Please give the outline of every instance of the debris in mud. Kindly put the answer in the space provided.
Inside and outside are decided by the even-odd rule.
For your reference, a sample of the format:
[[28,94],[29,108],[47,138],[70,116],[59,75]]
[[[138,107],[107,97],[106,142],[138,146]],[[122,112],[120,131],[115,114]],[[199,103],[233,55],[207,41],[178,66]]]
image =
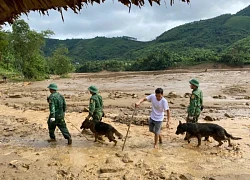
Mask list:
[[122,162],[127,163],[133,162],[133,161],[130,157],[128,153],[124,154],[124,155],[122,159]]
[[13,94],[8,96],[10,98],[22,98],[22,95],[18,94]]
[[184,104],[180,104],[181,107],[186,107],[186,105]]
[[63,179],[61,178],[66,179],[74,179],[75,175],[74,177],[74,173],[73,175],[68,169],[68,171],[64,170],[57,170],[57,179]]
[[10,131],[15,131],[17,129],[13,127],[7,127],[2,130],[9,132]]
[[176,94],[178,93],[174,92],[176,91],[173,91],[169,92],[169,94],[165,97],[170,98],[179,98],[181,96]]
[[123,157],[125,155],[122,153],[116,153],[115,155],[118,157]]
[[215,110],[211,109],[210,108],[209,113],[213,113],[214,111]]
[[14,168],[19,169],[29,170],[29,168],[30,168],[28,164],[24,163],[20,163],[18,160],[14,160],[10,162],[9,165],[10,166]]
[[228,87],[224,88],[223,93],[231,95],[238,95],[242,93],[246,93],[246,89],[244,87],[236,86],[230,86],[232,87]]
[[202,180],[217,180],[211,177],[202,177]]
[[138,95],[137,95],[133,93],[126,93],[118,91],[116,92],[112,92],[107,96],[111,99],[124,98],[130,97],[133,98],[138,98]]
[[[75,128],[68,123],[68,127],[75,141],[75,145],[70,148],[66,146],[61,133],[56,131],[59,141],[55,144],[49,144],[43,139],[47,139],[48,133],[46,121],[49,109],[46,101],[45,92],[41,92],[46,82],[37,82],[31,87],[21,87],[8,90],[8,94],[17,94],[21,92],[22,99],[10,99],[2,92],[4,99],[1,103],[12,107],[1,106],[0,129],[2,138],[0,140],[2,159],[0,163],[2,169],[0,179],[28,179],[39,173],[39,179],[90,179],[115,180],[122,179],[126,180],[149,179],[154,180],[158,179],[183,180],[201,179],[205,176],[203,180],[232,179],[243,179],[242,173],[248,172],[249,156],[248,150],[250,146],[247,140],[249,128],[249,99],[235,101],[235,97],[244,97],[248,94],[233,96],[221,93],[221,88],[229,84],[233,79],[234,72],[227,80],[222,73],[215,72],[202,77],[203,88],[208,93],[204,93],[207,107],[202,113],[201,122],[204,122],[203,118],[210,120],[222,119],[218,123],[233,133],[238,132],[243,139],[238,147],[237,141],[232,141],[233,147],[227,148],[227,142],[219,148],[211,148],[218,143],[214,141],[197,149],[193,145],[182,147],[184,137],[175,136],[175,129],[179,120],[184,121],[190,93],[185,94],[187,99],[184,99],[183,93],[190,91],[181,83],[175,86],[175,80],[170,82],[168,87],[172,87],[177,91],[170,94],[173,98],[168,100],[172,108],[173,121],[171,123],[171,129],[162,131],[166,142],[161,145],[159,150],[153,150],[153,137],[146,127],[138,127],[133,125],[129,132],[127,148],[129,151],[122,152],[119,144],[116,148],[86,141]],[[128,129],[127,125],[131,120],[133,124],[146,125],[151,111],[150,103],[146,103],[137,110],[132,121],[133,110],[132,101],[136,101],[137,96],[142,96],[145,92],[145,76],[139,76],[144,80],[132,85],[137,80],[131,79],[113,87],[112,75],[108,80],[95,78],[95,83],[100,85],[99,89],[104,89],[103,96],[107,117],[104,121],[113,125],[124,135]],[[88,94],[79,95],[82,88],[86,89],[84,81],[78,79],[74,82],[66,83],[71,86],[62,86],[64,79],[57,82],[63,93],[75,94],[79,98],[74,102],[74,96],[69,96],[67,116],[79,127],[85,114],[74,113],[86,111],[89,98]],[[115,89],[123,89],[122,97],[118,102],[108,98],[109,92]],[[211,95],[220,95],[228,96],[226,101],[212,99]],[[225,112],[236,117],[238,122],[232,121],[224,116]],[[27,109],[26,113],[12,108],[15,103],[17,108]],[[86,130],[88,138],[93,137],[91,130]],[[210,78],[217,74],[221,75],[215,81]],[[35,91],[39,97],[34,101],[35,95],[30,93]],[[28,110],[34,107],[38,108],[36,112]],[[41,111],[40,107],[46,107],[46,113]],[[126,152],[130,155],[129,159],[124,157]],[[249,86],[245,86],[248,93],[250,92]],[[8,163],[16,159],[18,163]],[[181,99],[174,97],[182,94]],[[209,87],[214,87],[213,91],[209,91]],[[4,134],[13,135],[6,138]],[[165,77],[174,76],[168,73]],[[172,171],[177,174],[170,176]],[[194,74],[188,74],[186,79]],[[124,88],[124,83],[130,85]],[[147,91],[154,89],[150,86]],[[212,105],[218,102],[218,106]],[[189,167],[183,167],[186,163]],[[135,89],[131,91],[130,86]],[[116,123],[120,121],[125,124]],[[239,83],[244,84],[245,80]],[[112,121],[116,117],[116,122]],[[33,125],[33,122],[39,123]],[[222,81],[221,85],[218,80]],[[56,155],[58,158],[53,159]]]
[[180,174],[172,172],[167,179],[168,180],[194,180],[195,179],[192,175],[188,174]]
[[49,167],[54,166],[58,166],[58,163],[56,162],[52,162],[47,164]]
[[18,160],[14,160],[10,162],[9,165],[14,168],[17,168]]
[[186,93],[185,92],[184,97],[187,98],[191,97],[191,93]]
[[226,116],[224,117],[233,118],[235,117],[231,115],[230,115],[227,113],[223,114]]
[[167,179],[167,175],[163,172],[159,171],[158,172],[154,172],[152,169],[149,173],[150,178],[155,179],[160,179],[158,178],[163,179]]
[[106,160],[106,164],[118,164],[119,163],[119,159],[117,158],[111,157],[107,159]]
[[23,82],[23,85],[21,86],[27,86],[31,84],[31,82]]
[[19,105],[14,104],[13,107],[14,109],[21,110],[23,108]]
[[205,116],[204,120],[207,121],[216,121],[216,119],[211,117],[212,116]]
[[21,118],[16,118],[16,121],[19,122],[27,122],[28,121],[27,118],[23,117]]
[[71,105],[72,106],[68,106],[67,108],[67,112],[71,112],[69,113],[73,112],[77,112],[80,113],[85,112],[89,112],[87,111],[88,109],[88,108],[81,106],[79,106],[75,107]]
[[114,165],[112,168],[112,166],[110,167],[106,167],[100,168],[100,173],[113,173],[117,172],[122,171],[125,169],[121,167],[118,167]]
[[134,94],[132,94],[132,98],[138,98],[138,95]]
[[227,97],[222,95],[215,95],[213,96],[212,97],[212,98],[217,99],[227,99]]
[[174,102],[170,101],[169,102],[170,104],[174,104]]
[[132,121],[131,121],[132,116],[133,115],[123,115],[119,114],[121,115],[117,115],[113,117],[109,116],[109,118],[113,119],[116,123],[117,122],[124,124],[129,124],[130,122],[130,120],[132,124],[139,125],[141,126],[148,125],[148,116],[134,116],[133,121]]
[[119,175],[112,173],[103,173],[99,175],[98,178],[99,179],[100,179],[103,180],[101,179],[106,180],[117,180],[121,178],[118,178]]
[[244,96],[243,99],[249,100],[250,98],[250,96]]
[[150,169],[150,165],[149,165],[146,163],[145,162],[143,159],[141,159],[134,165],[138,168],[146,168],[144,169],[149,170]]

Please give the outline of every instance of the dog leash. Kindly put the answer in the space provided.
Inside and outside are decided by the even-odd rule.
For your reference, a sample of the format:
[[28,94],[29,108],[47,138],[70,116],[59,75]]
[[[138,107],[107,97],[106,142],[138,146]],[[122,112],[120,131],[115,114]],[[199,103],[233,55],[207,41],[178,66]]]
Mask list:
[[82,133],[70,120],[69,122],[69,119],[65,117],[66,120],[79,132],[80,132],[80,136],[85,138],[89,141],[92,141],[89,139],[84,135]]
[[128,134],[131,124],[132,121],[135,113],[136,111],[136,106],[133,112],[132,117],[129,123],[128,129],[126,135],[122,149],[122,152],[125,146],[126,141]]

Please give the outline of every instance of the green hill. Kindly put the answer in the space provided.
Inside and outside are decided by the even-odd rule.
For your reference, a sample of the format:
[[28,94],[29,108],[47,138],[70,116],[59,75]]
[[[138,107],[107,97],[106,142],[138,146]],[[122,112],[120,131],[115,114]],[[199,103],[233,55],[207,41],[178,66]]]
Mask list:
[[181,55],[190,52],[204,53],[213,53],[217,54],[221,53],[230,46],[238,41],[247,37],[250,35],[250,5],[244,9],[233,15],[229,14],[225,14],[214,18],[188,23],[174,28],[165,32],[152,41],[148,42],[141,42],[129,37],[116,37],[114,38],[98,37],[91,39],[69,39],[65,40],[47,39],[46,48],[45,46],[44,52],[47,56],[57,47],[61,44],[64,44],[69,50],[69,55],[74,63],[79,62],[80,64],[87,61],[104,60],[134,60],[145,57],[149,54],[157,50],[168,50],[166,51],[177,53]]
[[45,55],[49,56],[52,51],[61,44],[65,45],[68,48],[69,52],[69,56],[71,57],[72,61],[76,63],[77,62],[81,63],[82,62],[92,60],[106,60],[111,59],[124,60],[131,59],[131,57],[129,57],[129,52],[138,50],[142,49],[147,45],[151,43],[149,43],[137,41],[132,38],[128,37],[116,37],[112,38],[100,37],[95,37],[97,38],[89,39],[69,39],[65,40],[49,39],[46,40]]
[[236,13],[236,16],[250,16],[250,12],[249,9],[250,11],[250,6],[247,7]]

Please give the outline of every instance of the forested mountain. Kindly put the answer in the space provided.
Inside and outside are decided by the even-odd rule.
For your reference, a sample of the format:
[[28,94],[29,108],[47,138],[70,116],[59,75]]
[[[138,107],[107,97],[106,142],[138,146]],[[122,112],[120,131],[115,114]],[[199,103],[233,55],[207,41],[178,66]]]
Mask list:
[[57,48],[60,44],[64,45],[68,48],[69,52],[69,56],[71,57],[72,61],[76,63],[77,62],[81,63],[82,62],[92,60],[107,60],[111,59],[124,60],[130,59],[129,54],[130,51],[134,51],[142,49],[150,44],[151,43],[137,41],[132,38],[128,37],[116,37],[112,38],[100,37],[95,37],[97,38],[89,39],[70,39],[64,40],[50,39],[46,39],[46,46],[44,50],[45,54],[46,55],[50,55],[50,52]]
[[174,28],[165,32],[152,41],[148,42],[144,42],[136,41],[136,39],[128,37],[113,37],[115,38],[98,37],[91,39],[69,39],[65,40],[49,39],[46,40],[46,46],[44,50],[45,55],[47,56],[62,43],[69,49],[69,56],[74,63],[79,62],[80,64],[87,61],[106,60],[134,60],[145,57],[154,51],[161,50],[178,53],[180,55],[201,51],[202,52],[215,54],[219,54],[238,41],[249,36],[250,34],[250,6],[233,15],[229,14],[226,14],[210,19],[192,22]]
[[185,67],[203,63],[214,63],[215,67],[220,63],[238,67],[250,64],[250,6],[233,15],[227,14],[206,20],[202,20],[181,25],[165,32],[152,41],[146,42],[140,42],[135,38],[126,36],[109,38],[105,37],[98,37],[91,39],[69,39],[65,40],[49,39],[55,33],[49,30],[38,32],[30,29],[28,23],[21,19],[14,22],[12,26],[12,31],[4,31],[0,26],[0,74],[7,74],[8,77],[22,77],[26,79],[30,79],[41,80],[50,76],[48,74],[56,74],[66,78],[68,72],[96,72],[105,70],[110,71],[140,71],[163,70],[175,67]]

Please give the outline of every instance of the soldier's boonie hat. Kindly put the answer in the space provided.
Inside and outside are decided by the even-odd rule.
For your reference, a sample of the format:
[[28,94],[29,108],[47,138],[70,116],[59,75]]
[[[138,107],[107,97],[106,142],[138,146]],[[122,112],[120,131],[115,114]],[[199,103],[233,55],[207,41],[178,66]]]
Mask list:
[[90,86],[88,89],[89,91],[94,93],[98,93],[98,89],[94,86]]
[[46,88],[48,88],[54,90],[56,90],[57,92],[58,88],[57,85],[53,83],[51,84]]
[[199,81],[196,79],[192,79],[188,82],[191,84],[196,85],[194,86],[199,87]]

